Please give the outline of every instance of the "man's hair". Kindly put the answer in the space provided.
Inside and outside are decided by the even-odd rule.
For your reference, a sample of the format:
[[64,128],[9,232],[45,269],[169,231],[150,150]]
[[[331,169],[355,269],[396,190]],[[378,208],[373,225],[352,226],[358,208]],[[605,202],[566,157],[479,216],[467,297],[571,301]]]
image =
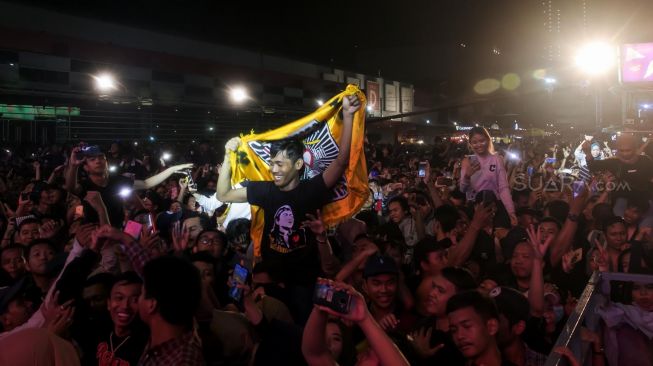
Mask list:
[[441,275],[448,281],[452,283],[456,288],[456,293],[463,291],[475,289],[478,287],[472,275],[469,270],[459,267],[446,267],[441,271]]
[[560,221],[553,217],[548,216],[541,219],[539,224],[542,224],[548,222],[555,224],[559,231],[562,227]]
[[42,245],[44,244],[50,246],[52,250],[56,252],[57,251],[57,247],[55,245],[51,240],[47,239],[35,239],[28,245],[26,250],[25,251],[25,258],[29,258],[29,257],[31,253],[32,249],[38,245]]
[[631,196],[632,197],[628,197],[627,202],[627,208],[635,208],[641,213],[646,213],[649,209],[650,207],[648,199],[644,199]]
[[101,272],[90,277],[84,282],[83,287],[86,288],[98,284],[104,286],[108,290],[110,290],[116,282],[116,276],[110,273],[106,272]]
[[603,226],[603,231],[606,232],[608,228],[614,225],[619,224],[626,226],[626,224],[622,217],[616,216],[612,216],[604,221]]
[[564,201],[560,200],[553,200],[547,204],[545,208],[548,212],[549,216],[553,217],[560,221],[560,222],[564,222],[566,219],[570,209],[569,204]]
[[252,272],[253,275],[263,273],[267,273],[270,278],[273,282],[280,282],[281,276],[280,269],[272,263],[274,262],[267,261],[263,261],[258,263],[253,267]]
[[158,310],[162,318],[170,324],[191,327],[194,315],[199,305],[201,296],[201,283],[199,271],[190,263],[180,258],[172,256],[163,256],[152,260],[143,267],[144,291],[144,297],[156,299]]
[[20,256],[23,257],[25,257],[25,248],[23,245],[19,244],[11,244],[1,249],[0,250],[0,256],[5,252],[12,250],[17,250],[20,252]]
[[134,271],[127,271],[119,274],[115,276],[112,288],[118,285],[124,286],[125,285],[142,285],[143,281],[139,275]]
[[419,267],[420,263],[424,262],[428,262],[428,258],[429,254],[433,252],[443,251],[447,249],[437,243],[439,242],[433,236],[427,236],[416,243],[414,250],[414,260],[415,266]]
[[249,219],[243,218],[239,218],[237,219],[231,220],[227,226],[226,231],[226,235],[229,240],[232,240],[239,237],[244,234],[249,234],[250,230],[251,222]]
[[435,211],[435,217],[443,231],[446,233],[451,232],[455,228],[460,217],[458,210],[454,207],[449,205],[444,205],[439,207]]
[[23,226],[30,224],[36,224],[40,225],[40,220],[39,220],[35,218],[28,218],[24,220],[18,225],[18,232],[19,230],[19,233]]
[[392,197],[388,202],[388,207],[389,207],[391,203],[395,202],[399,204],[403,210],[404,211],[409,213],[410,209],[408,202],[406,198],[400,195],[399,195]]
[[471,290],[458,293],[450,298],[447,303],[446,309],[446,313],[449,314],[458,310],[470,307],[485,321],[492,319],[499,319],[498,311],[496,305],[492,299],[475,290]]
[[270,158],[274,158],[280,152],[284,152],[284,155],[294,163],[299,159],[303,159],[303,155],[305,148],[303,143],[299,139],[295,138],[286,139],[277,141],[271,143],[270,150]]

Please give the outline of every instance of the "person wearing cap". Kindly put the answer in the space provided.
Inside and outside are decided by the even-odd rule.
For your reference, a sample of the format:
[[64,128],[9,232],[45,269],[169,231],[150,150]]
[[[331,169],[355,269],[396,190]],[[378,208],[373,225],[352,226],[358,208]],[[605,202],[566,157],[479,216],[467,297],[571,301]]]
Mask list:
[[390,256],[377,255],[373,255],[367,259],[363,272],[363,289],[368,300],[368,307],[371,314],[387,332],[395,328],[398,324],[400,316],[400,311],[398,299],[399,281],[399,269],[397,263]]
[[[162,172],[145,180],[132,180],[126,177],[109,175],[108,163],[105,155],[98,146],[78,147],[73,148],[70,158],[68,167],[66,171],[66,190],[82,197],[92,191],[98,191],[106,208],[110,224],[115,227],[122,228],[124,214],[122,194],[132,189],[139,190],[146,190],[156,186],[164,181],[174,173],[190,168],[193,164],[182,164],[170,167]],[[80,165],[88,175],[86,179],[78,181],[78,172]]]
[[540,323],[537,318],[530,322],[531,316],[529,301],[520,292],[508,287],[497,287],[488,293],[494,300],[497,306],[499,313],[499,329],[497,333],[497,343],[504,358],[516,365],[540,366],[544,364],[547,358],[546,354],[534,351],[528,345],[525,340],[536,335]]

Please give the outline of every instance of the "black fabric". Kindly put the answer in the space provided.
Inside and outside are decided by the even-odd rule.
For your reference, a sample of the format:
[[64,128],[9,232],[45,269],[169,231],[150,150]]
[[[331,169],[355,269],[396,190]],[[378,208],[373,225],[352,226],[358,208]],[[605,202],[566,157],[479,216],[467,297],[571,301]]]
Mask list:
[[281,365],[307,365],[301,351],[302,337],[302,328],[292,324],[277,320],[268,321],[264,318],[260,324],[255,327],[261,340],[255,355],[253,364],[256,366],[264,366],[268,365],[272,366]]
[[[122,228],[124,217],[123,200],[119,194],[122,189],[126,188],[133,189],[133,183],[131,179],[121,176],[110,176],[106,187],[98,186],[89,179],[80,180],[80,184],[83,190],[81,196],[85,198],[87,191],[97,191],[99,192],[106,207],[110,222],[113,227]],[[99,222],[97,212],[93,209],[83,200],[85,219],[89,222]]]
[[249,182],[247,189],[248,203],[261,207],[264,211],[264,217],[265,223],[261,247],[263,259],[282,272],[284,282],[306,285],[313,285],[320,269],[318,253],[312,233],[308,230],[301,227],[303,221],[307,219],[306,214],[314,214],[322,207],[329,193],[321,174],[309,180],[301,181],[297,187],[290,191],[282,191],[271,181]]
[[[615,175],[617,179],[617,188],[614,192],[614,197],[621,197],[642,194],[638,197],[649,197],[653,186],[651,182],[653,178],[653,160],[649,157],[641,154],[633,164],[628,164],[616,158],[612,158],[603,160],[592,160],[588,161],[588,167],[592,173],[603,171],[608,171]],[[619,187],[619,182],[627,183],[629,187]]]

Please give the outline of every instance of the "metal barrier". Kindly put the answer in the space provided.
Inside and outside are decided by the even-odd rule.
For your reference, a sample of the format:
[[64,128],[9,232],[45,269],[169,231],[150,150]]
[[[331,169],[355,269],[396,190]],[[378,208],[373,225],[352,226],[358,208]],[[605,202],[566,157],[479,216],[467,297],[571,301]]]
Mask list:
[[[643,283],[653,283],[653,275],[648,275],[621,273],[613,273],[607,272],[603,273],[595,272],[591,277],[580,298],[576,307],[570,316],[555,344],[554,347],[563,346],[568,347],[581,364],[584,365],[589,352],[589,345],[583,343],[580,338],[580,329],[581,325],[593,331],[598,331],[599,319],[594,310],[598,304],[605,302],[610,300],[610,281],[636,282]],[[561,366],[568,365],[566,359],[558,354],[552,352],[547,359],[545,366]]]

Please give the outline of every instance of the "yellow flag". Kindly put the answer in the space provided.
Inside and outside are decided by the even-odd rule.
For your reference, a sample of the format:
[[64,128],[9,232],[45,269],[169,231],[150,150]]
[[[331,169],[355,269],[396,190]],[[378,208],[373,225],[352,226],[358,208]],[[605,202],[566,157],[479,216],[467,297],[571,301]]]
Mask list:
[[[305,166],[302,179],[309,179],[323,172],[337,156],[339,151],[338,145],[342,134],[343,124],[341,117],[342,101],[344,97],[357,94],[362,107],[354,114],[349,164],[342,179],[333,187],[333,199],[322,208],[321,212],[323,220],[327,226],[332,226],[350,217],[359,211],[369,194],[366,163],[364,153],[364,132],[366,99],[361,90],[353,85],[348,85],[345,91],[333,97],[314,112],[300,119],[273,130],[259,134],[242,135],[239,150],[231,153],[230,158],[232,173],[232,186],[245,180],[254,181],[273,181],[269,167],[271,142],[294,137],[302,137],[305,147],[304,158]],[[264,225],[264,216],[261,208],[252,205],[252,219],[251,234],[254,245],[254,255],[261,257],[261,244]]]

